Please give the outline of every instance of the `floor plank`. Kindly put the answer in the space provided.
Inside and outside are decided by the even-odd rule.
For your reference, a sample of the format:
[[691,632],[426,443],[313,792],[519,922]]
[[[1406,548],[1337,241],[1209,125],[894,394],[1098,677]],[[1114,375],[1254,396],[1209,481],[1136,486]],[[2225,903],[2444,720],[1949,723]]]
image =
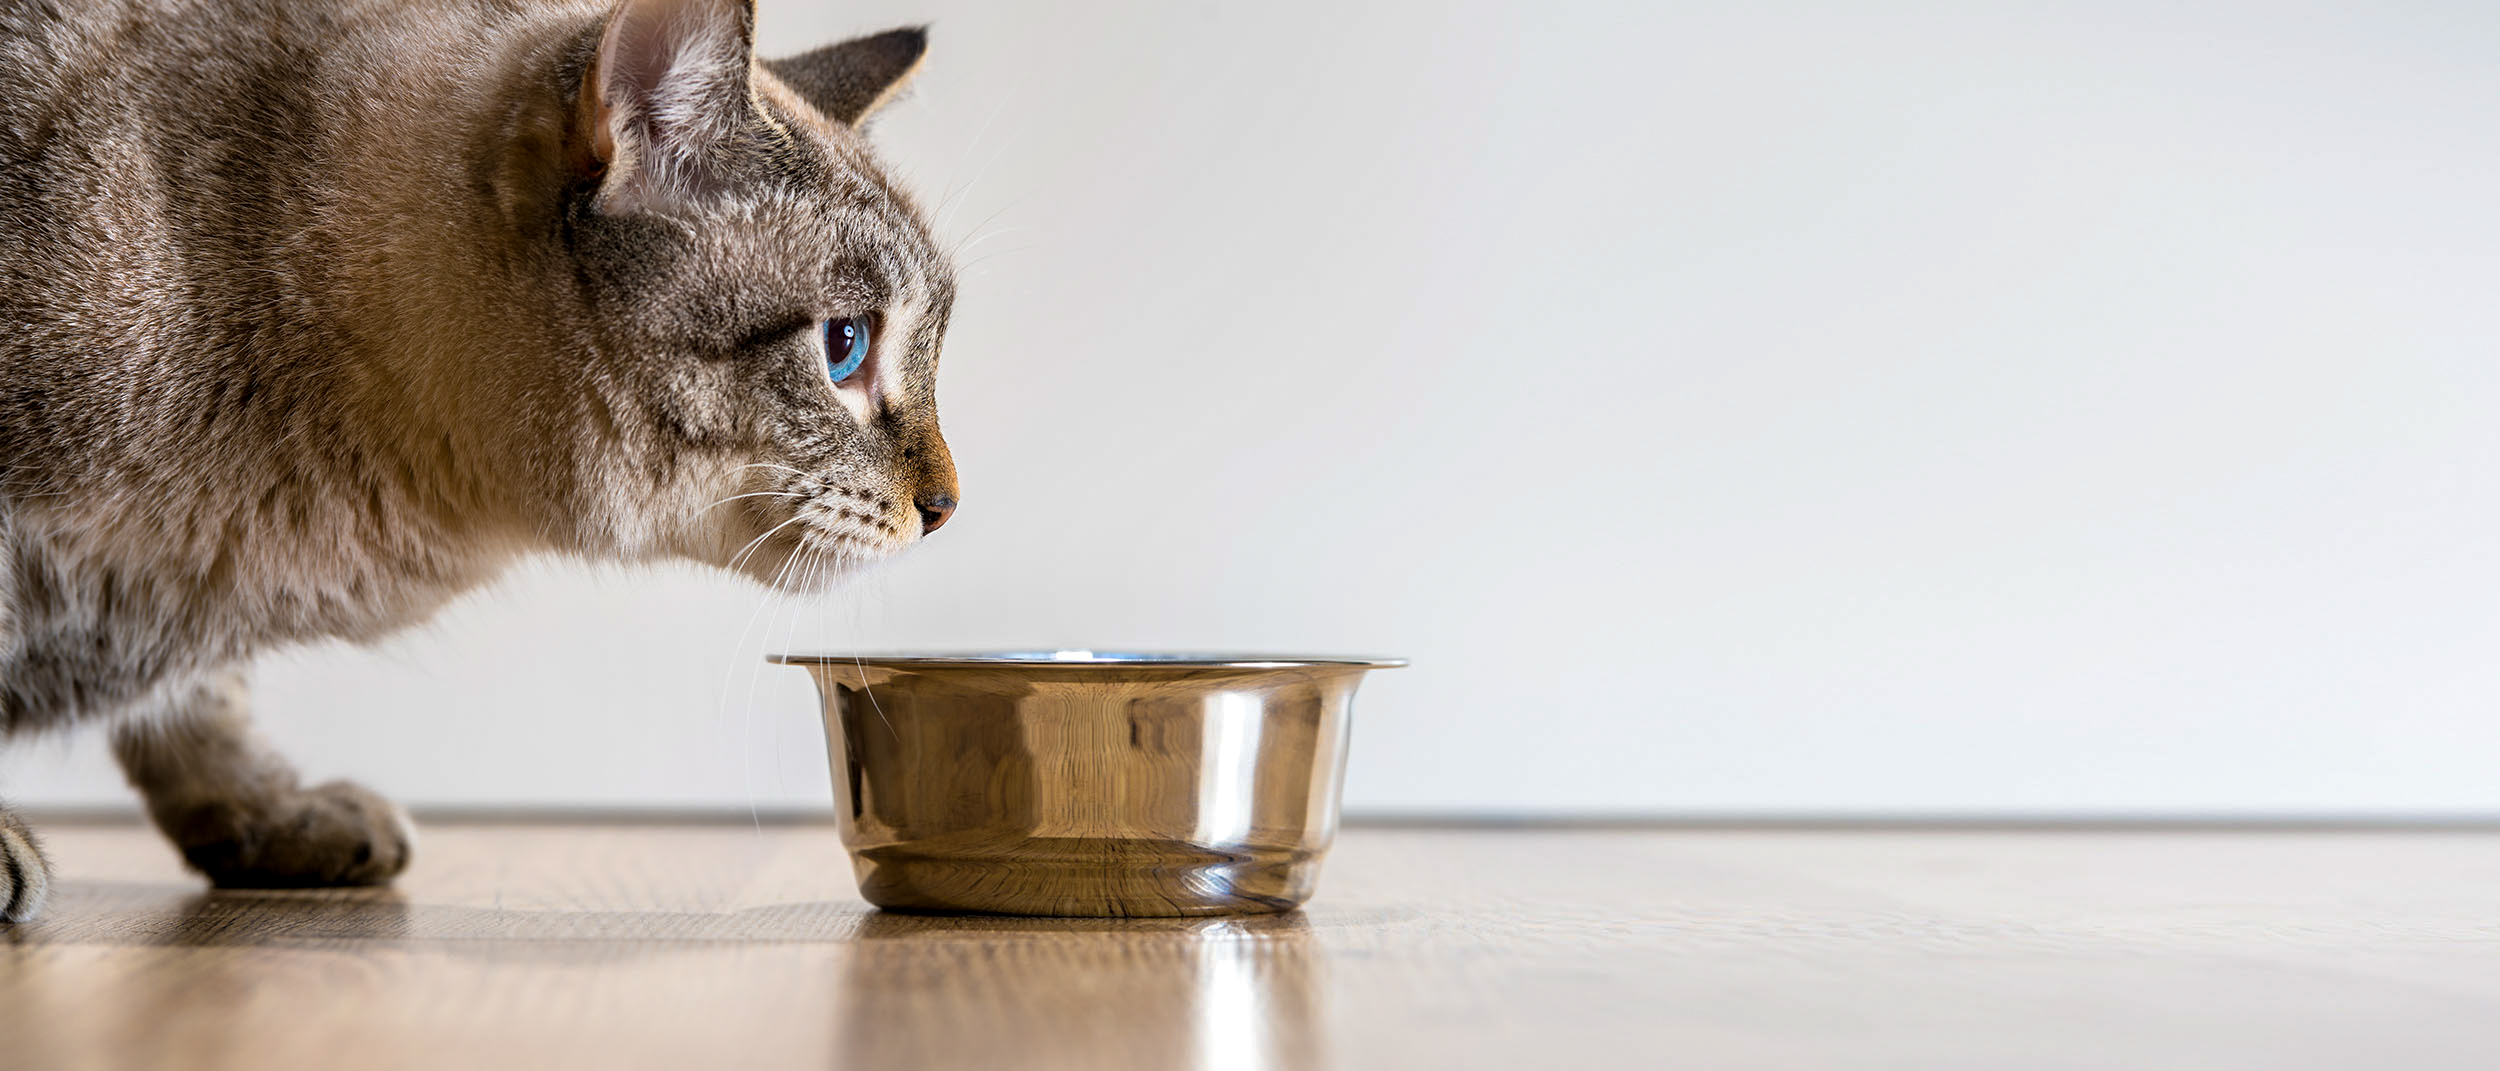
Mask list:
[[1317,901],[1303,913],[1268,919],[1148,922],[928,918],[879,914],[856,902],[832,830],[816,826],[439,823],[427,829],[416,869],[396,891],[209,895],[181,872],[170,851],[138,828],[84,823],[50,831],[60,884],[48,918],[0,935],[0,1067],[743,1067],[1172,1069],[1621,1067],[2485,1067],[2500,1050],[2500,832],[2265,832],[1358,829],[1342,838]]

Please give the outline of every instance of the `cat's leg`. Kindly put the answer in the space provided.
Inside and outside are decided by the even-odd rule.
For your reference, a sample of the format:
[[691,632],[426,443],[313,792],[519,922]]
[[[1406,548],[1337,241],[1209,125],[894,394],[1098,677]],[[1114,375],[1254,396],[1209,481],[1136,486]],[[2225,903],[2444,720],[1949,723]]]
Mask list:
[[398,806],[362,787],[342,780],[304,788],[294,767],[268,747],[250,725],[244,687],[239,678],[224,675],[182,692],[165,708],[133,718],[115,729],[114,749],[129,781],[143,794],[153,821],[192,865],[221,887],[255,888],[379,884],[402,872],[411,857],[414,829]]
[[28,921],[40,913],[48,887],[49,866],[34,835],[18,817],[4,808],[0,808],[0,925]]

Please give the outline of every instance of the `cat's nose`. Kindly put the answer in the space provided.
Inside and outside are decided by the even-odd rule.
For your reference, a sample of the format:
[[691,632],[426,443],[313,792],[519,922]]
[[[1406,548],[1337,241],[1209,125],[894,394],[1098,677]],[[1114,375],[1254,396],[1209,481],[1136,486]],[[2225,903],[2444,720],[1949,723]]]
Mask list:
[[933,533],[949,519],[957,507],[957,499],[952,493],[940,492],[919,500],[916,504],[923,523],[922,536]]

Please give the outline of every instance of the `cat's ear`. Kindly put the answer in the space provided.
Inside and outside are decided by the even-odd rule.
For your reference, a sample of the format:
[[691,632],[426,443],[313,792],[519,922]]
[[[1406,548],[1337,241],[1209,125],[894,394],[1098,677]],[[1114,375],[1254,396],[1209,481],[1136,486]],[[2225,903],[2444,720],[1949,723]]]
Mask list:
[[892,98],[920,65],[927,47],[926,27],[906,27],[845,41],[791,57],[765,61],[765,66],[828,118],[853,127]]
[[754,0],[615,0],[583,88],[580,112],[595,165],[604,173],[597,203],[602,210],[624,211],[703,193],[716,175],[715,156],[754,116],[752,87]]

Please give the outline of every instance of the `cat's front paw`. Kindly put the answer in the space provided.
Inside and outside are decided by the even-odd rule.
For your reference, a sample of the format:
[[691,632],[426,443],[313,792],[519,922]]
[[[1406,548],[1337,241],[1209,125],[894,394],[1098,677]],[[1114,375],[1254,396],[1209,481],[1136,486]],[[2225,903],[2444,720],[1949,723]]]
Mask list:
[[414,828],[403,809],[356,783],[334,781],[250,805],[219,804],[188,817],[177,838],[189,863],[223,888],[292,888],[386,883],[405,869],[413,854]]
[[40,914],[48,890],[49,866],[34,836],[22,822],[6,810],[0,810],[0,926],[28,921]]

